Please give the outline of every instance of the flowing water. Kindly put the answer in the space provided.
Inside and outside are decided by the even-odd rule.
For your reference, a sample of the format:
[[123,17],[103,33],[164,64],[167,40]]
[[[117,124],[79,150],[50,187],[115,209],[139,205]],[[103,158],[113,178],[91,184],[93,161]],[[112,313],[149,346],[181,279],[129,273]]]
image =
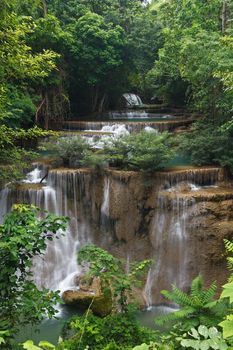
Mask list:
[[[90,170],[80,169],[58,169],[50,170],[45,183],[39,183],[49,169],[36,163],[34,169],[29,173],[24,181],[16,186],[8,186],[0,192],[0,220],[9,211],[14,203],[24,203],[32,204],[56,214],[70,217],[69,225],[64,235],[52,242],[48,242],[48,246],[45,256],[34,258],[33,273],[35,282],[38,286],[63,291],[76,288],[76,276],[81,272],[77,262],[77,252],[80,246],[86,243],[92,242],[109,249],[115,248],[119,255],[126,258],[126,271],[137,255],[141,260],[149,257],[143,253],[137,231],[144,225],[150,242],[148,250],[155,261],[148,272],[144,292],[145,304],[148,309],[148,313],[144,313],[142,318],[153,317],[157,311],[152,305],[162,302],[158,297],[161,289],[167,289],[172,283],[181,288],[186,288],[190,282],[190,277],[187,269],[189,265],[188,240],[193,228],[187,222],[195,210],[195,199],[191,196],[182,195],[182,188],[185,184],[187,193],[197,193],[204,186],[215,186],[222,177],[222,170],[218,168],[194,169],[183,169],[158,173],[152,180],[154,184],[150,190],[150,213],[146,220],[144,216],[144,210],[141,203],[145,200],[146,193],[141,185],[136,174],[117,172],[106,172],[98,176]],[[60,330],[61,320],[55,325],[52,320],[50,326]],[[67,315],[68,310],[64,307],[63,314]],[[138,192],[141,188],[142,193],[140,198]],[[137,216],[141,216],[141,224]]]

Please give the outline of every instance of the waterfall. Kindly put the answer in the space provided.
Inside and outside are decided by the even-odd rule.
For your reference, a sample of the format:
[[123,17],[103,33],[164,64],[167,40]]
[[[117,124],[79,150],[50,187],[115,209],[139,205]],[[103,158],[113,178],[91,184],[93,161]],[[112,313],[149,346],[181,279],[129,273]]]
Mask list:
[[141,99],[138,95],[131,93],[126,93],[124,94],[123,95],[124,99],[126,100],[127,104],[128,107],[141,106],[143,104]]
[[[194,230],[199,224],[199,217],[194,221],[198,203],[211,199],[216,191],[216,200],[232,198],[232,191],[224,192],[217,187],[208,192],[207,186],[215,186],[224,179],[223,169],[215,167],[179,169],[168,171],[160,171],[147,179],[140,173],[108,170],[100,174],[87,169],[54,169],[49,171],[45,184],[39,184],[47,170],[38,163],[22,183],[7,187],[0,192],[0,220],[3,221],[3,217],[11,208],[14,203],[32,204],[58,215],[64,215],[71,218],[65,235],[49,243],[45,255],[34,259],[33,270],[34,280],[38,286],[62,291],[77,288],[76,277],[80,272],[76,259],[77,252],[80,246],[86,243],[94,243],[108,250],[115,255],[123,259],[127,258],[127,270],[130,262],[153,258],[154,262],[149,270],[144,291],[144,297],[148,307],[155,303],[161,303],[160,289],[169,289],[172,283],[184,289],[188,287],[193,276],[199,273],[196,267],[196,259],[201,258],[200,251],[191,245]],[[200,206],[198,210],[205,210]]]
[[[187,252],[186,248],[187,240],[187,227],[188,207],[194,204],[194,200],[187,200],[177,195],[169,204],[167,198],[161,194],[157,199],[156,211],[151,224],[151,235],[150,239],[152,244],[155,256],[155,261],[148,273],[144,294],[146,301],[148,307],[152,306],[155,299],[160,300],[159,296],[160,290],[165,289],[170,285],[174,283],[178,288],[185,289],[188,279],[186,267],[187,263]],[[159,291],[156,283],[159,283]]]
[[[50,173],[46,186],[37,185],[41,178],[41,174],[42,170],[37,167],[28,174],[23,184],[16,189],[12,188],[7,188],[1,191],[0,196],[1,204],[1,217],[8,212],[14,203],[32,204],[42,209],[58,215],[68,216],[71,218],[65,234],[60,233],[60,238],[51,242],[47,241],[47,248],[45,255],[35,257],[33,263],[33,272],[34,280],[39,288],[43,287],[55,290],[60,289],[60,284],[64,286],[63,279],[67,280],[67,276],[71,274],[78,273],[79,269],[76,260],[76,253],[80,244],[79,239],[79,235],[76,214],[76,189],[76,176],[71,176],[69,184],[61,174],[56,174]],[[66,185],[72,187],[73,197],[71,202],[68,206],[67,190]]]

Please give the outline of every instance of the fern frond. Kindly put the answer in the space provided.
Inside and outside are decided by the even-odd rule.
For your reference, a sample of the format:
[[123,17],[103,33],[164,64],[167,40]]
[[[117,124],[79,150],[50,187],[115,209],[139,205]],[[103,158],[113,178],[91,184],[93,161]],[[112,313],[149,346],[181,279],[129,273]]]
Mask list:
[[174,285],[172,287],[172,291],[167,291],[165,290],[161,291],[161,294],[165,296],[168,299],[181,306],[192,306],[192,301],[191,301],[189,296]]
[[233,253],[233,242],[226,239],[224,239],[224,242],[225,248],[228,254],[229,253]]
[[227,266],[230,271],[233,271],[233,257],[227,257]]
[[193,279],[191,286],[191,295],[194,296],[199,296],[200,292],[203,288],[203,283],[204,285],[203,279],[201,275],[197,276],[197,277]]
[[213,301],[214,297],[216,293],[217,288],[216,281],[214,281],[209,288],[204,290],[202,293],[202,301],[204,306],[205,304],[210,302]]
[[159,316],[155,319],[155,323],[159,325],[162,325],[168,322],[177,321],[186,318],[190,315],[192,315],[195,311],[195,309],[191,307],[184,307],[184,308],[168,314]]

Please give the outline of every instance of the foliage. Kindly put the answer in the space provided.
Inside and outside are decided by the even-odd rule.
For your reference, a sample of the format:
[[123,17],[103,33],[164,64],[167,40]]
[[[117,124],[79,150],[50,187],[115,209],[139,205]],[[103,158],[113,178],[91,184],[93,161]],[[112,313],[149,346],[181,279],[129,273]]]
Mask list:
[[116,309],[121,312],[127,312],[130,301],[131,295],[133,285],[137,285],[138,282],[150,264],[149,259],[139,263],[132,263],[130,267],[130,271],[127,273],[125,270],[125,262],[118,259],[113,256],[104,250],[95,246],[95,245],[90,244],[81,248],[78,254],[78,263],[86,265],[88,262],[89,266],[88,275],[92,276],[100,277],[103,282],[113,291],[114,300]]
[[214,297],[216,292],[216,286],[215,282],[208,288],[204,288],[203,278],[200,275],[193,280],[191,285],[190,292],[186,293],[182,291],[174,285],[172,287],[172,291],[167,291],[165,290],[161,292],[166,298],[180,306],[179,310],[167,315],[161,316],[156,319],[156,323],[161,324],[170,321],[183,322],[184,329],[188,330],[192,327],[198,326],[202,324],[209,326],[216,325],[222,318],[228,306],[224,303],[214,301]]
[[186,336],[187,337],[188,336],[192,338],[190,339],[184,338],[181,342],[182,347],[187,348],[189,348],[197,350],[202,350],[215,349],[224,350],[228,349],[228,347],[225,341],[223,340],[222,335],[214,326],[208,329],[205,325],[200,325],[197,330],[194,328],[191,329]]
[[[16,106],[14,100],[10,94],[13,86],[14,96],[25,94],[25,87],[30,81],[31,85],[34,82],[43,80],[55,66],[55,61],[58,55],[50,50],[43,50],[35,55],[32,51],[32,48],[27,45],[27,35],[29,35],[33,32],[34,24],[31,17],[18,17],[13,11],[13,5],[5,7],[5,11],[1,13],[0,36],[0,82],[0,119],[8,119],[18,113],[15,109]],[[28,106],[28,101],[25,101],[27,108]]]
[[226,251],[228,255],[227,259],[228,263],[229,271],[230,269],[231,273],[228,283],[223,285],[223,290],[220,297],[221,300],[227,300],[229,304],[228,310],[228,314],[227,314],[225,319],[220,323],[218,324],[222,327],[223,331],[223,337],[229,341],[231,341],[231,346],[233,343],[233,306],[232,308],[233,302],[233,275],[232,271],[233,267],[233,261],[232,257],[233,249],[233,242],[228,240],[224,240]]
[[84,350],[88,345],[91,349],[102,350],[102,349],[117,350],[130,349],[141,341],[147,342],[151,339],[155,339],[155,332],[140,326],[131,314],[113,314],[103,318],[96,317],[89,313],[89,314],[79,317],[75,316],[69,321],[64,330],[63,335],[66,339],[58,347],[59,350],[64,348],[68,350],[74,350],[78,348]]
[[9,181],[18,180],[22,179],[24,176],[24,170],[27,169],[31,161],[37,157],[38,155],[34,152],[26,150],[24,147],[30,147],[35,148],[39,139],[55,134],[51,131],[45,131],[37,127],[32,128],[27,130],[23,129],[14,129],[10,128],[5,125],[1,125],[0,128],[0,183],[1,185]]
[[[187,0],[180,2],[174,0],[168,1],[155,1],[151,8],[152,11],[156,11],[157,17],[161,24],[164,43],[159,52],[153,68],[148,73],[148,85],[161,99],[174,104],[189,105],[191,109],[203,113],[208,116],[222,118],[223,115],[229,117],[232,109],[232,73],[233,69],[232,62],[233,52],[232,47],[232,23],[230,19],[232,15],[232,7],[231,2],[215,0],[206,2],[196,0],[192,1]],[[220,23],[219,16],[221,12],[222,23]],[[174,87],[179,88],[174,92]]]
[[39,346],[34,345],[34,343],[30,340],[29,340],[23,343],[23,349],[28,350],[55,350],[55,346],[50,343],[46,341],[40,341],[38,345]]
[[49,142],[44,143],[43,147],[44,147],[50,151],[52,151],[62,159],[64,165],[70,167],[80,167],[84,166],[96,168],[100,167],[104,164],[104,160],[102,156],[97,153],[94,153],[91,148],[87,141],[83,138],[79,136],[76,136],[71,138],[65,137],[53,140]]
[[232,131],[231,129],[223,130],[221,128],[218,124],[216,125],[209,125],[209,121],[202,121],[195,124],[193,132],[185,134],[179,138],[180,144],[180,149],[182,153],[191,157],[192,163],[199,166],[204,165],[219,165],[226,168],[233,175],[233,151],[231,146],[233,137]]
[[124,136],[120,138],[111,140],[106,143],[103,151],[106,155],[107,160],[117,166],[128,169],[148,171],[153,171],[158,170],[164,167],[169,160],[173,157],[174,153],[171,147],[171,142],[169,138],[169,134],[167,132],[159,134],[142,131],[136,134],[132,134],[128,136]]
[[1,307],[0,316],[0,329],[10,329],[11,335],[16,333],[20,325],[31,324],[36,323],[41,321],[45,315],[51,318],[56,312],[53,306],[59,300],[58,294],[47,290],[38,290],[35,284],[32,282],[30,269],[32,265],[32,257],[43,254],[46,248],[46,240],[52,240],[60,236],[59,230],[65,229],[67,219],[62,217],[57,217],[46,212],[44,218],[38,220],[39,209],[33,206],[21,205],[15,205],[11,213],[7,214],[5,218],[4,224],[0,226],[0,262],[1,266],[0,285],[1,292],[0,295],[0,303]]

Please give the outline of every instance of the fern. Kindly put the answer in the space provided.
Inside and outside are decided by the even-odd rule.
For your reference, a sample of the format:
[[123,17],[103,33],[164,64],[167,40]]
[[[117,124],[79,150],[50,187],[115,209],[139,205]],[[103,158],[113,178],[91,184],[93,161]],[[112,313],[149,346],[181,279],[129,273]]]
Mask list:
[[226,239],[224,239],[224,242],[225,248],[228,254],[229,253],[233,253],[233,242],[230,241]]
[[174,303],[181,305],[192,306],[192,303],[188,295],[182,291],[174,285],[172,285],[172,292],[164,290],[160,293],[165,296],[168,299]]
[[195,312],[195,309],[191,307],[184,307],[184,308],[168,314],[159,316],[155,319],[155,323],[159,325],[163,325],[168,322],[183,320],[183,319],[187,318]]
[[190,292],[186,293],[181,290],[173,285],[172,287],[172,291],[168,291],[164,290],[161,293],[168,299],[176,304],[180,305],[181,309],[175,312],[168,315],[164,315],[157,318],[156,321],[157,324],[163,324],[169,321],[183,321],[186,325],[197,325],[201,324],[201,320],[205,319],[207,325],[213,325],[213,319],[218,320],[218,317],[222,317],[225,313],[225,307],[220,302],[214,301],[214,297],[216,292],[217,285],[214,281],[209,288],[204,288],[204,284],[202,276],[197,276],[192,282]]
[[214,300],[214,297],[216,293],[217,287],[216,282],[213,282],[209,288],[205,290],[202,291],[202,302],[204,306],[207,303],[212,302],[210,301]]
[[229,270],[230,272],[231,270],[231,275],[229,279],[229,282],[232,282],[233,280],[233,242],[226,239],[224,239],[224,243],[227,255],[228,255],[227,258],[227,266]]

